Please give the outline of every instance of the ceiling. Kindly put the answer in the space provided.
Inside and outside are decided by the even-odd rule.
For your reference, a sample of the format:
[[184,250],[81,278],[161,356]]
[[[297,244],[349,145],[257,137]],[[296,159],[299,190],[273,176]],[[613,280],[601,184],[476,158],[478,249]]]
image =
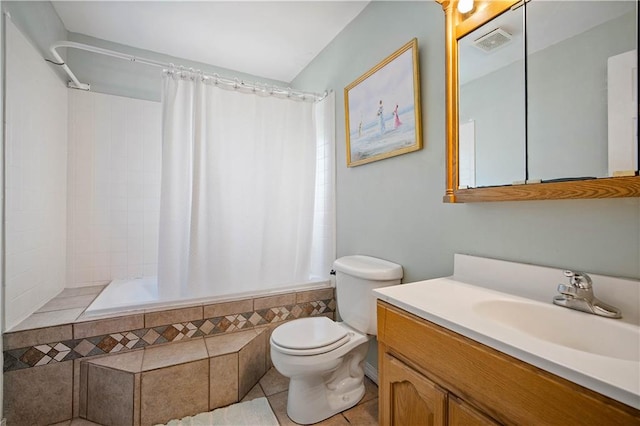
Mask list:
[[311,1],[307,0],[291,1],[163,1],[51,1],[67,30],[126,45],[280,81],[290,82],[318,55],[327,44],[368,5],[369,0],[331,1]]

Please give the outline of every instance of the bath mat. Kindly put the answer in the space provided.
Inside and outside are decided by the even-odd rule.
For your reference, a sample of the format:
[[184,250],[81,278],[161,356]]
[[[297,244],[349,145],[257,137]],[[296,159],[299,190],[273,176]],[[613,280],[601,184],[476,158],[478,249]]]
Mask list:
[[278,426],[279,424],[266,398],[262,397],[249,401],[235,404],[208,412],[186,417],[179,420],[172,420],[165,425],[167,426],[209,426],[213,425],[238,426]]

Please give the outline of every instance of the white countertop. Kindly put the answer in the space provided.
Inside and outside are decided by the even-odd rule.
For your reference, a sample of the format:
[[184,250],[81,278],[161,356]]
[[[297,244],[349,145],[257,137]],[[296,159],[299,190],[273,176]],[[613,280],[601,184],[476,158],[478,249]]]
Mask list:
[[[590,333],[588,324],[594,321],[617,321],[556,306],[549,302],[548,304],[456,281],[450,278],[440,278],[378,289],[373,291],[376,297],[411,313],[528,363],[640,410],[640,361],[626,360],[575,349],[540,338],[485,315],[477,307],[501,301],[534,304],[536,309],[548,310],[555,317],[559,315],[575,328],[577,340],[582,333],[586,336]],[[622,327],[624,332],[637,337],[640,352],[640,328],[632,324],[619,322],[602,324]]]

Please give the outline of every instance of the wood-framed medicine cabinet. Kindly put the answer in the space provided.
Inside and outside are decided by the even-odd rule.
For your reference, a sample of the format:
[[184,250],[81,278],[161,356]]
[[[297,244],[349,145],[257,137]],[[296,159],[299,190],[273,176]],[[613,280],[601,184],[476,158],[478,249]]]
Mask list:
[[[526,141],[529,130],[540,123],[522,118],[524,123],[522,132],[525,143],[521,156],[526,171],[521,179],[493,184],[461,185],[460,154],[460,76],[459,72],[460,58],[459,42],[466,36],[476,37],[483,27],[491,31],[491,23],[501,16],[519,9],[524,9],[522,0],[475,0],[472,11],[462,14],[458,9],[458,0],[435,0],[442,5],[445,14],[446,132],[446,192],[442,201],[449,203],[570,199],[603,198],[640,197],[640,176],[638,176],[638,159],[635,160],[634,170],[623,172],[623,176],[612,177],[611,167],[598,175],[587,177],[572,177],[533,179],[538,176],[530,176],[529,167],[530,156]],[[527,107],[531,110],[531,94],[527,95],[527,86],[532,77],[527,72],[527,37],[521,37],[524,90],[523,115],[527,117]],[[606,86],[600,89],[598,101],[604,109],[601,120],[607,125]],[[631,15],[632,23],[637,32],[637,18],[638,14],[637,5]],[[599,147],[601,157],[607,162],[607,147]],[[636,93],[633,104],[634,112],[637,121],[638,98]],[[523,30],[529,31],[526,19],[522,19]],[[490,156],[501,158],[502,152],[491,152]],[[569,161],[582,161],[579,155],[574,155]],[[542,91],[537,87],[531,91],[535,96]],[[528,9],[531,4],[541,0],[532,0],[526,4]],[[638,137],[634,136],[637,156]],[[546,17],[538,13],[542,21],[546,24]],[[560,129],[567,127],[566,122],[561,122]],[[571,134],[585,133],[584,128]],[[583,141],[579,140],[573,143],[579,147]],[[602,139],[607,140],[606,128]],[[637,58],[634,65],[637,77]],[[542,155],[541,162],[547,161]],[[558,1],[552,3],[571,3]],[[556,79],[547,77],[547,81]],[[632,47],[637,50],[637,44]]]

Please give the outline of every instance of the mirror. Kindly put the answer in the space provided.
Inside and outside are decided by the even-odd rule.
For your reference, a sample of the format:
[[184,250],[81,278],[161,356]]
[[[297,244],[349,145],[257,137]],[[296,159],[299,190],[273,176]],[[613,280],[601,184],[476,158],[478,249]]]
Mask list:
[[[640,197],[640,179],[638,175],[637,112],[637,58],[624,60],[625,74],[610,80],[626,81],[622,88],[607,87],[609,59],[636,47],[637,10],[635,1],[552,1],[530,0],[525,7],[515,1],[475,1],[473,11],[464,14],[457,11],[457,1],[437,0],[443,5],[446,21],[447,163],[447,186],[444,202],[457,202],[587,198]],[[468,47],[483,42],[485,36],[509,40],[486,56],[496,63],[492,71],[475,78],[468,77],[485,68],[481,61],[467,56]],[[478,87],[492,87],[487,75],[503,73],[502,85],[482,93]],[[517,77],[504,68],[526,69],[520,81],[525,87],[516,85]],[[498,116],[498,127],[484,128],[491,122],[486,118],[493,110]],[[626,97],[624,101],[610,109],[613,99]],[[527,44],[521,42],[524,27]],[[474,80],[483,79],[483,85]]]
[[[633,136],[627,141],[615,136],[611,139],[608,134],[614,125],[609,119],[608,103],[627,102],[624,106],[630,107],[632,99],[625,100],[608,96],[609,91],[618,84],[625,84],[623,91],[629,94],[634,92],[630,69],[624,82],[611,76],[616,71],[609,62],[619,55],[629,51],[632,56],[636,48],[636,1],[547,1],[533,0],[526,3],[527,25],[528,159],[529,178],[545,180],[582,177],[602,178],[612,176],[616,171],[637,170],[637,164],[613,164],[610,171],[608,165],[609,148],[624,144],[636,147],[635,157],[637,158],[637,140]],[[634,126],[633,117],[629,116],[628,125]]]
[[524,23],[524,7],[506,12],[458,40],[459,62],[458,71],[459,87],[459,187],[478,187],[511,184],[515,181],[522,181],[526,179],[525,128],[525,112]]

